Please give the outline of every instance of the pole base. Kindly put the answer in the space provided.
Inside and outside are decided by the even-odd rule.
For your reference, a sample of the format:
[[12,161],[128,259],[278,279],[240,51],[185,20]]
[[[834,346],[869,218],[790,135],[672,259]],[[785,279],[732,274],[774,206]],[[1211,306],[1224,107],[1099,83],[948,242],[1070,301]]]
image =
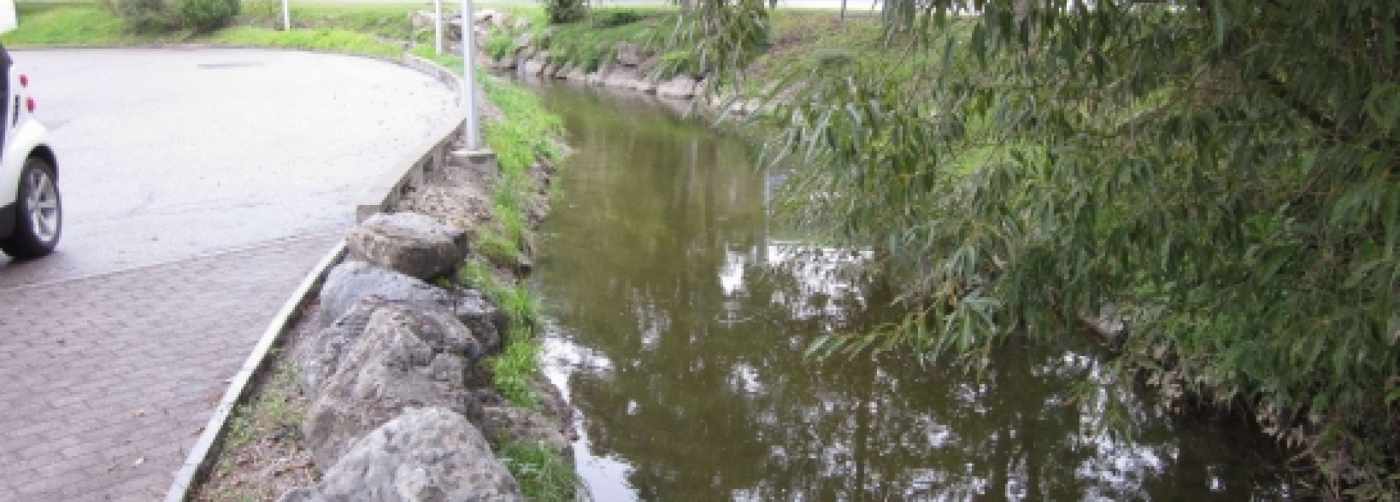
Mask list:
[[483,149],[479,150],[457,149],[449,152],[449,155],[455,159],[461,159],[474,166],[489,165],[494,168],[496,160],[496,154],[492,151]]

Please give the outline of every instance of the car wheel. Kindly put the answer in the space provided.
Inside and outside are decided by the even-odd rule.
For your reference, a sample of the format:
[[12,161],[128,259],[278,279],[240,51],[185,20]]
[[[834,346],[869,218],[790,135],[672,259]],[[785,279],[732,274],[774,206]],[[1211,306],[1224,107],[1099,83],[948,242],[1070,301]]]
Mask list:
[[12,236],[0,242],[0,249],[16,259],[36,258],[50,254],[56,246],[62,231],[62,206],[53,166],[40,157],[31,157],[26,160],[21,174],[18,192],[15,232]]

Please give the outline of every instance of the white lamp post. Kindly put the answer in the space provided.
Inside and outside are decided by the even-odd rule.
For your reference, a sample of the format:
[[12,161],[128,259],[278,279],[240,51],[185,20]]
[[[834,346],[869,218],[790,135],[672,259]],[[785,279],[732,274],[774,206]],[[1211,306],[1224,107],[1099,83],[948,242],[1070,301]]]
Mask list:
[[480,150],[477,118],[477,107],[475,102],[474,59],[474,50],[471,0],[462,0],[461,26],[462,36],[462,46],[464,69],[464,84],[463,89],[467,108],[465,134],[466,150],[474,152]]
[[282,0],[282,7],[283,27],[284,31],[289,31],[290,29],[289,0]]
[[435,14],[434,20],[435,34],[435,54],[442,55],[444,50],[443,43],[444,38],[443,33],[444,24],[442,6],[442,0],[434,0]]

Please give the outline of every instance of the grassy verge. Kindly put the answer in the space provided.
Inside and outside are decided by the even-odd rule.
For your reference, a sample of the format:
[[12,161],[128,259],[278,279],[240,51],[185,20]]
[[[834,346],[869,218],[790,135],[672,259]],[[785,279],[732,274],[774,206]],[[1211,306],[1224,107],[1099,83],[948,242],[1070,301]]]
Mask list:
[[35,46],[117,46],[183,43],[299,49],[393,58],[401,55],[405,42],[412,37],[409,14],[416,6],[307,6],[294,9],[297,29],[286,31],[273,29],[277,10],[269,13],[263,2],[249,2],[235,25],[204,34],[183,30],[157,34],[132,33],[126,29],[119,18],[99,5],[82,3],[23,3],[16,5],[20,23],[17,29],[0,37],[7,47],[16,48]]
[[184,40],[190,37],[188,31],[157,35],[131,33],[125,30],[121,20],[100,6],[95,4],[21,3],[16,5],[16,12],[20,22],[16,29],[0,37],[6,46],[12,48],[27,46],[83,46],[132,45]]
[[256,389],[249,400],[236,409],[228,426],[222,449],[209,477],[195,494],[195,500],[212,502],[260,500],[274,500],[292,487],[315,485],[315,477],[309,453],[301,449],[301,425],[308,403],[297,388],[297,371],[290,359],[280,358],[279,363],[273,367]]
[[386,42],[366,34],[340,29],[317,29],[282,31],[250,26],[237,26],[224,29],[193,40],[199,42],[218,45],[266,47],[309,50],[393,58],[402,54],[403,50],[402,45]]
[[[516,274],[521,258],[531,250],[532,226],[526,215],[527,208],[543,197],[532,173],[537,163],[557,160],[561,153],[555,140],[561,133],[560,119],[546,111],[536,96],[522,88],[489,75],[481,74],[480,82],[488,98],[501,112],[501,119],[485,125],[484,140],[497,155],[500,171],[493,190],[492,224],[482,228],[475,241],[480,255],[464,263],[457,275],[457,282],[483,291],[511,320],[503,351],[488,361],[494,385],[502,396],[517,407],[534,408],[539,406],[539,399],[531,383],[542,372],[539,357],[541,349],[538,331],[539,301]],[[509,443],[498,452],[528,498],[537,501],[566,501],[572,499],[578,482],[572,466],[556,452],[539,445]],[[459,70],[462,64],[459,58],[434,56],[431,51],[419,50],[419,54]]]

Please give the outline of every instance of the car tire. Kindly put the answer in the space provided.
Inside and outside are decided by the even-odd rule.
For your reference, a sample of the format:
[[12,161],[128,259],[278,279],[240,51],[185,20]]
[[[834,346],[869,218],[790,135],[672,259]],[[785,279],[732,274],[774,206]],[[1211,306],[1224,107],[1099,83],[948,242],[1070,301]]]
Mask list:
[[0,242],[0,249],[15,259],[32,259],[50,254],[56,246],[62,233],[62,206],[54,168],[44,158],[33,156],[26,160],[21,173],[16,204],[16,220],[13,235]]

